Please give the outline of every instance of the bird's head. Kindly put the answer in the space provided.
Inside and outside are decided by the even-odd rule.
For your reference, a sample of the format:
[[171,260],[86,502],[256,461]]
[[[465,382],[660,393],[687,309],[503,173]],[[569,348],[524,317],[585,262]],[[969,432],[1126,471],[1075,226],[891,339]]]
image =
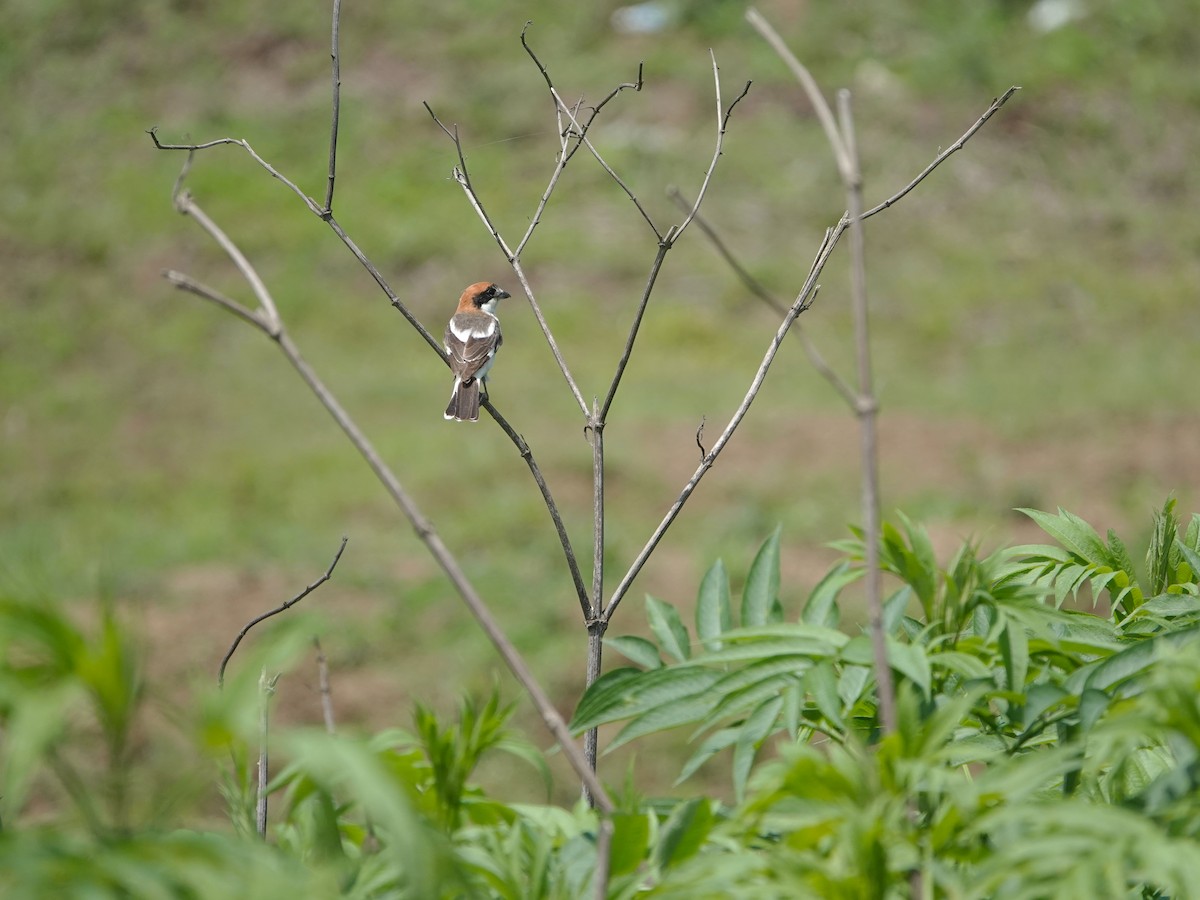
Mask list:
[[478,282],[466,287],[460,298],[459,311],[477,309],[490,313],[494,313],[496,302],[501,299],[509,298],[511,295],[494,283],[488,282]]

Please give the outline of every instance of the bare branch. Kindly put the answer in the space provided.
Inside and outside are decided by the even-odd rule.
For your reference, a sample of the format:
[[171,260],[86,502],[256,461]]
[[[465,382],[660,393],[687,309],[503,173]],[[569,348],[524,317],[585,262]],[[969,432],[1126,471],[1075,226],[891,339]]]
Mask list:
[[471,183],[468,170],[457,127],[449,128],[438,118],[428,103],[423,101],[424,106],[433,120],[450,139],[454,146],[459,164],[453,169],[452,174],[455,180],[463,189],[469,201],[504,254],[511,261],[515,255],[492,223]]
[[638,332],[657,278],[667,254],[673,245],[671,241],[676,227],[672,225],[666,236],[660,243],[645,284],[632,324],[603,404],[600,413],[602,422],[606,420],[632,353]]
[[259,754],[257,768],[256,809],[256,829],[259,836],[265,838],[267,829],[268,809],[269,762],[268,747],[269,725],[269,701],[274,692],[278,679],[278,675],[268,679],[266,670],[264,666],[260,672],[259,687],[260,714],[259,723]]
[[[731,268],[747,290],[781,316],[787,313],[787,305],[778,299],[742,265],[714,228],[703,215],[695,215],[694,223],[709,240],[717,252]],[[833,387],[853,410],[857,405],[857,396],[853,389],[828,363],[812,341],[801,323],[796,323],[792,330],[801,343],[804,353],[815,370]],[[691,209],[691,205],[678,189],[672,188],[668,193],[683,210]]]
[[696,203],[680,225],[668,228],[666,234],[660,237],[658,251],[652,265],[620,358],[601,409],[601,421],[606,420],[631,355],[656,280],[666,255],[683,231],[693,220],[699,209],[722,151],[724,136],[732,110],[748,92],[750,85],[748,81],[741,93],[726,110],[723,106],[720,87],[719,68],[710,49],[714,77],[717,113],[717,132],[713,157],[705,174]]
[[888,208],[901,199],[916,187],[936,168],[951,155],[961,149],[965,144],[1021,87],[1012,85],[1004,94],[994,100],[987,110],[982,115],[955,143],[937,155],[933,161],[906,186],[883,202],[863,213],[861,218],[866,219]]
[[659,230],[636,196],[615,171],[603,158],[587,136],[586,130],[578,121],[572,111],[563,100],[555,88],[551,87],[551,94],[555,101],[571,122],[575,130],[573,134],[586,146],[593,156],[630,199],[660,242],[664,240],[669,240],[670,234],[674,229],[669,230],[666,239]]
[[798,315],[807,309],[815,299],[819,287],[814,281],[836,243],[836,237],[824,246],[809,278],[774,336],[744,398],[713,447],[703,458],[700,464],[615,589],[603,612],[604,621],[610,621],[616,608],[702,478],[712,466],[749,410],[788,331]]
[[530,449],[522,436],[514,430],[508,422],[492,404],[489,398],[483,397],[480,402],[517,448],[521,456],[525,461],[541,493],[545,504],[555,526],[581,607],[585,622],[592,616],[591,605],[575,554],[559,510],[548,485]]
[[236,145],[242,148],[263,168],[297,195],[316,216],[323,216],[324,212],[319,205],[293,182],[281,173],[254,150],[246,139],[221,138],[198,144],[165,144],[159,141],[156,127],[146,131],[151,137],[156,148],[162,150],[175,150],[198,151],[222,145]]
[[[563,111],[553,94],[554,88],[547,69],[541,62],[526,40],[526,33],[531,23],[527,21],[520,35],[522,45],[539,70],[552,94],[560,142],[560,151],[548,185],[543,193],[525,234],[512,254],[518,259],[540,221],[541,216],[564,168],[582,144],[582,139],[604,106],[625,89],[640,91],[642,87],[642,67],[640,63],[637,82],[627,82],[617,85],[601,102],[591,109],[591,113],[579,133],[571,132],[563,126]],[[582,98],[569,113],[577,118]],[[574,138],[574,144],[570,145],[570,138]]]
[[313,636],[313,642],[316,653],[316,661],[318,669],[318,682],[323,716],[326,732],[330,735],[335,735],[336,729],[332,699],[328,662],[318,636]]
[[264,326],[272,336],[276,335],[281,327],[278,313],[272,297],[256,271],[237,247],[219,226],[201,210],[188,192],[182,191],[175,196],[175,205],[179,212],[192,218],[218,243],[248,283],[260,305],[260,315]]
[[597,864],[595,878],[594,897],[598,900],[605,900],[608,896],[608,886],[610,877],[611,859],[611,847],[614,831],[614,824],[610,818],[603,818],[599,821],[596,845]]
[[213,302],[269,335],[271,334],[270,328],[257,313],[250,310],[216,290],[195,280],[188,276],[175,270],[163,270],[163,277],[177,288]]
[[335,568],[343,553],[348,541],[348,537],[343,537],[340,545],[332,561],[324,574],[290,599],[278,606],[254,618],[247,623],[236,636],[221,662],[218,675],[219,684],[223,684],[224,676],[227,665],[235,651],[251,629],[256,625],[267,619],[286,611],[306,597],[330,579]]
[[445,355],[439,341],[430,334],[393,291],[383,276],[348,235],[328,210],[324,210],[314,201],[302,192],[295,184],[280,173],[255,152],[246,141],[240,139],[222,138],[199,144],[164,144],[159,141],[155,128],[147,132],[159,150],[189,150],[189,160],[176,183],[174,194],[177,208],[183,179],[189,168],[191,152],[227,144],[242,147],[265,169],[302,199],[310,211],[327,223],[381,288],[391,303],[419,333],[429,346],[445,360]]
[[[484,402],[485,407],[514,443],[528,465],[547,503],[547,507],[567,557],[586,618],[587,614],[586,593],[565,528],[529,446],[503,418],[492,402]],[[411,312],[392,289],[382,274],[345,231],[331,213],[323,214],[310,203],[308,207],[322,218],[376,282],[390,301],[445,363],[447,358],[440,343]],[[275,337],[274,327],[265,322],[263,318],[214,290],[200,284],[182,273],[168,272],[164,275],[177,287],[214,302]],[[224,139],[196,145],[163,145],[152,130],[150,134],[159,149],[190,151],[175,183],[172,196],[178,209],[183,202],[183,211],[191,213],[198,208],[192,198],[183,191],[182,184],[188,173],[195,150],[226,144],[236,144],[246,149],[266,168],[274,173],[243,141]],[[523,273],[518,271],[527,294],[534,303]],[[290,181],[277,175],[280,179],[299,192]],[[540,311],[535,304],[535,315],[543,322]],[[261,285],[256,272],[253,278]],[[582,405],[582,397],[575,388]]]
[[702,442],[703,434],[706,422],[706,416],[702,416],[701,421],[697,429],[695,436],[696,445],[700,451],[702,461],[707,452]]
[[282,326],[272,339],[371,468],[445,573],[506,664],[530,697],[548,729],[559,743],[565,756],[592,794],[598,807],[605,813],[613,812],[613,803],[572,737],[564,719],[558,712],[524,660],[503,631],[453,555],[365,435],[305,360]]
[[746,19],[768,43],[797,79],[808,97],[825,132],[844,182],[850,171],[847,153],[832,112],[819,87],[807,69],[792,53],[778,33],[758,11],[752,7],[746,11]]
[[460,140],[456,127],[452,130],[440,121],[429,105],[425,103],[425,107],[435,122],[454,144],[459,164],[453,171],[453,176],[464,192],[468,200],[498,245],[516,274],[537,321],[566,381],[582,412],[587,415],[588,406],[559,348],[526,277],[517,255],[511,249],[490,220],[471,182]]
[[723,151],[723,143],[729,119],[735,106],[747,95],[752,82],[748,81],[742,91],[726,110],[722,104],[719,70],[713,51],[710,49],[715,86],[717,123],[717,133],[712,160],[706,172],[695,202],[685,219],[676,230],[672,240],[677,240],[696,216],[702,203],[718,161]]
[[878,691],[880,717],[885,735],[894,732],[897,725],[893,679],[887,653],[886,634],[883,618],[880,560],[881,525],[879,472],[877,442],[877,403],[873,389],[870,341],[861,172],[849,92],[843,88],[837,95],[839,119],[849,171],[845,181],[849,222],[851,253],[851,299],[854,312],[858,402],[856,410],[860,424],[860,438],[866,579],[866,598]]
[[605,469],[604,446],[604,423],[600,415],[598,401],[594,401],[591,419],[588,429],[593,450],[593,565],[592,598],[592,613],[588,620],[594,619],[603,606],[603,583],[605,538],[604,473]]
[[379,286],[391,304],[409,323],[442,360],[446,364],[446,355],[440,341],[431,334],[408,308],[390,286],[379,270],[367,257],[331,214],[322,217],[347,248]]
[[331,213],[335,186],[337,145],[339,126],[340,102],[340,61],[339,38],[341,0],[334,0],[332,13],[331,46],[332,105],[327,183],[324,207],[325,213]]

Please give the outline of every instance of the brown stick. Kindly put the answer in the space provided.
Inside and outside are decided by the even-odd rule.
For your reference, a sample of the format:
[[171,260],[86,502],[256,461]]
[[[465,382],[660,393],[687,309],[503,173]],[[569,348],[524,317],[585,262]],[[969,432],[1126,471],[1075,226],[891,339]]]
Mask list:
[[[276,607],[250,620],[241,630],[235,638],[220,663],[218,676],[219,684],[223,685],[225,670],[232,656],[251,628],[265,620],[289,609],[329,580],[343,553],[348,541],[348,537],[343,537],[340,545],[332,561],[326,571],[316,580],[290,599]],[[178,286],[200,296],[205,297],[203,286],[189,279],[184,284],[171,279]],[[214,302],[224,305],[214,297]]]
[[314,636],[313,642],[316,653],[316,660],[318,671],[318,682],[324,725],[328,734],[333,736],[336,732],[336,727],[332,699],[328,662],[318,636]]
[[860,446],[862,477],[861,499],[864,525],[866,597],[882,728],[885,735],[894,732],[897,726],[895,690],[887,652],[887,636],[884,628],[880,563],[881,521],[877,434],[877,404],[872,381],[872,364],[869,335],[869,306],[867,290],[861,170],[848,89],[838,92],[838,112],[847,164],[845,183],[850,221],[851,271],[851,299],[855,323],[855,345],[857,368],[857,399],[855,411],[860,423]]
[[[338,401],[303,358],[277,318],[273,332],[259,314],[252,315],[253,324],[274,340],[288,360],[369,465],[452,583],[509,668],[530,697],[548,729],[558,741],[565,756],[595,798],[597,806],[607,814],[614,809],[613,803],[572,738],[565,721],[555,708],[519,653],[509,640],[451,552],[364,434]],[[198,206],[189,194],[179,194],[177,198],[177,209],[193,218],[215,237],[209,226],[216,226],[206,215],[194,216]],[[209,299],[209,289],[188,278],[190,292]],[[266,290],[260,279],[252,281]],[[213,298],[223,309],[229,307]]]

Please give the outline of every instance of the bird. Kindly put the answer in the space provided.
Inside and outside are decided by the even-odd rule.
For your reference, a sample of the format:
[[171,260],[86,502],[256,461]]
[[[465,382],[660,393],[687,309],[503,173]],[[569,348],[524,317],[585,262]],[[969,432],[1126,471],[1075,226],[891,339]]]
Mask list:
[[496,302],[512,296],[493,282],[477,282],[467,287],[461,294],[458,305],[445,330],[444,345],[448,360],[455,377],[452,393],[444,414],[445,420],[466,421],[477,421],[480,402],[480,382],[485,380],[503,340],[498,318],[495,314]]

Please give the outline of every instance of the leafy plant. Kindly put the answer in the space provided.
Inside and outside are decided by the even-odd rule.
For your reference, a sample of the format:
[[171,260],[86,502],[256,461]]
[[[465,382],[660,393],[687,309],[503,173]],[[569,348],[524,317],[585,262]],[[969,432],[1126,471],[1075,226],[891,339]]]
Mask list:
[[[1063,546],[1006,548],[982,558],[969,543],[941,568],[924,531],[904,517],[882,529],[881,565],[899,584],[886,603],[889,661],[901,681],[899,730],[880,740],[866,637],[835,632],[842,593],[862,573],[861,534],[836,545],[847,554],[810,593],[797,621],[734,627],[724,566],[715,564],[701,582],[695,643],[675,610],[661,600],[646,600],[654,640],[614,638],[610,644],[645,669],[621,668],[606,674],[581,700],[572,727],[625,721],[615,745],[670,726],[693,725],[702,740],[680,775],[681,782],[719,751],[731,747],[738,808],[719,814],[700,854],[659,881],[654,895],[823,896],[911,896],[917,888],[962,897],[1040,896],[1063,877],[1063,859],[1073,859],[1067,885],[1080,896],[1177,895],[1198,876],[1200,818],[1191,806],[1200,773],[1200,666],[1193,651],[1200,613],[1192,556],[1199,526],[1191,525],[1180,539],[1171,501],[1155,517],[1147,568],[1159,594],[1146,600],[1115,534],[1104,543],[1086,523],[1068,513],[1034,515]],[[1088,579],[1114,592],[1111,618],[1062,607],[1063,596]],[[751,568],[778,567],[778,534],[764,544]],[[778,758],[754,769],[754,754],[773,738]],[[1100,560],[1116,561],[1118,547],[1126,559],[1119,571]],[[748,581],[771,582],[761,569]]]

